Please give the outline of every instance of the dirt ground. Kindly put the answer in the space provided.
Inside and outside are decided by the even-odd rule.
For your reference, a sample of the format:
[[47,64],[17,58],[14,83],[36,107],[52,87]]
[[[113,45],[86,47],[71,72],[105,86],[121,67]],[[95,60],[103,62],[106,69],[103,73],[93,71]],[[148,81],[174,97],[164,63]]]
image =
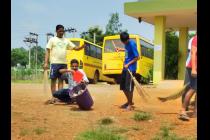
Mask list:
[[[158,86],[150,85],[144,85],[145,90],[150,94],[151,98],[148,103],[144,103],[139,95],[134,90],[134,99],[135,107],[134,111],[127,111],[119,108],[119,106],[125,102],[125,98],[123,94],[119,89],[119,85],[111,85],[103,83],[100,83],[96,85],[89,85],[88,88],[94,101],[94,104],[91,111],[83,111],[79,109],[77,105],[66,105],[62,104],[52,105],[45,105],[44,102],[50,98],[50,90],[46,93],[44,93],[42,84],[20,84],[12,83],[11,92],[12,90],[12,99],[11,109],[12,116],[11,121],[12,129],[11,127],[12,140],[73,140],[75,136],[84,131],[92,129],[97,126],[102,118],[109,117],[114,120],[113,126],[121,128],[123,127],[129,130],[123,133],[129,140],[149,140],[155,136],[160,130],[161,125],[164,123],[169,123],[175,126],[172,131],[179,136],[189,137],[197,137],[197,118],[191,118],[189,122],[184,122],[178,119],[177,118],[181,105],[181,99],[179,99],[162,103],[157,100],[156,96],[166,96],[173,93],[183,85],[183,81],[170,81],[170,80],[161,82]],[[138,122],[132,119],[132,118],[137,111],[143,111],[152,113],[153,118],[149,121],[142,121]],[[129,128],[137,128],[141,128],[136,130]]]

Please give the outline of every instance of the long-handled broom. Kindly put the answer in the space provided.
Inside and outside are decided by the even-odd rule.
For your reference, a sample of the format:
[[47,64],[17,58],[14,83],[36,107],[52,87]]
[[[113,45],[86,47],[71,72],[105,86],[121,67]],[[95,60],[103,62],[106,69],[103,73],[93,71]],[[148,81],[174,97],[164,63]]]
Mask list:
[[48,76],[47,69],[44,70],[43,81],[43,91],[46,95],[48,91]]
[[[147,95],[149,98],[149,96],[145,91],[139,82],[138,82],[129,69],[127,69],[133,81],[135,86],[138,93],[143,99],[143,101],[147,102],[148,101],[145,95]],[[124,62],[124,61],[121,57],[119,51],[117,51],[120,58],[121,58],[122,62]],[[112,40],[112,43],[115,49],[117,48],[114,42]]]
[[187,92],[187,91],[189,88],[189,83],[186,84],[180,89],[173,94],[166,97],[157,97],[160,101],[165,102],[169,100],[174,100],[180,97],[186,92]]

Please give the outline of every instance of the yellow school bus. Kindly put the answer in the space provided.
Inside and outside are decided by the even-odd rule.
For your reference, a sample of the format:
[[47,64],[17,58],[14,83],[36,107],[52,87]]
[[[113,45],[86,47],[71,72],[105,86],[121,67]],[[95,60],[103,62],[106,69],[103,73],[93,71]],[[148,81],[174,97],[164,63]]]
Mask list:
[[[125,52],[117,52],[115,51],[115,47],[117,47],[124,48],[124,44],[120,41],[120,35],[115,35],[111,36],[108,36],[104,37],[103,46],[103,51],[102,66],[103,64],[102,70],[103,74],[107,76],[115,79],[118,84],[120,82],[120,78],[123,67],[123,61],[125,56]],[[154,48],[154,44],[149,41],[146,39],[137,35],[129,35],[130,39],[134,41],[137,45],[137,49],[140,56],[140,58],[137,62],[137,64],[136,77],[139,82],[144,82],[149,83],[152,79],[153,60]]]
[[86,40],[79,38],[70,38],[68,39],[76,45],[76,46],[80,46],[84,44],[86,44],[86,47],[78,51],[74,50],[67,50],[67,56],[66,56],[68,64],[68,68],[70,68],[70,61],[73,59],[77,59],[79,62],[79,66],[82,70],[83,69],[91,83],[96,83],[99,81],[105,81],[111,83],[115,82],[114,81],[114,79],[108,77],[103,75],[102,72],[102,47],[96,44],[90,42]]

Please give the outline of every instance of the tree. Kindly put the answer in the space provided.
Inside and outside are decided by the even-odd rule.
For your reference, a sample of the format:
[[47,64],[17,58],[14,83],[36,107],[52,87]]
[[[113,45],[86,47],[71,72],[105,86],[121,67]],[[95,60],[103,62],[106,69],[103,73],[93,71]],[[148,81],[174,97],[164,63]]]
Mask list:
[[[21,64],[21,65],[27,67],[25,66],[29,64],[28,56],[29,58],[28,50],[27,50],[22,47],[20,48],[15,48],[11,50],[11,66],[17,66],[18,63]],[[44,60],[45,50],[40,46],[38,46],[37,49],[37,68],[41,68]],[[31,68],[35,68],[35,46],[31,48]]]
[[[103,42],[103,38],[106,36],[111,35],[120,34],[123,30],[121,30],[122,25],[123,24],[119,22],[119,15],[118,13],[114,13],[110,15],[112,16],[111,17],[106,26],[106,30],[104,34],[103,31],[103,30],[99,28],[99,26],[90,27],[87,32],[83,32],[80,34],[81,38],[83,38],[91,42],[94,42],[94,32],[95,34],[95,41],[96,41],[95,43],[101,46],[102,46]],[[127,30],[125,30],[123,31],[127,32]]]
[[188,35],[188,39],[189,41],[191,37],[192,38],[195,34],[196,33],[192,33]]
[[[122,26],[122,23],[119,22],[119,14],[117,13],[112,13],[111,16],[110,20],[109,20],[107,25],[106,26],[106,30],[105,35],[113,35],[118,34],[123,31],[121,30]],[[126,29],[125,31],[127,31]]]
[[[165,78],[168,79],[177,79],[178,77],[178,58],[179,56],[178,51],[179,41],[179,37],[177,36],[175,31],[171,30],[172,31],[167,31],[166,34],[166,48],[165,65]],[[192,33],[188,35],[188,40],[193,36],[196,34]]]
[[28,62],[28,51],[22,47],[20,48],[13,48],[11,51],[11,66],[17,66],[18,63],[21,64],[21,65],[26,67],[26,66]]
[[165,78],[168,79],[177,79],[178,73],[178,43],[179,39],[175,32],[173,31],[167,31],[166,34],[166,48],[165,65]]
[[83,38],[91,42],[94,42],[94,32],[95,34],[95,43],[99,45],[102,45],[103,41],[103,37],[104,37],[102,29],[101,30],[99,26],[93,26],[95,27],[90,27],[87,32],[84,32],[80,34],[81,38]]
[[[43,63],[45,54],[45,49],[40,46],[37,46],[37,68],[42,68]],[[31,49],[31,68],[35,68],[36,63],[35,59],[36,60],[35,58],[36,46],[33,46]]]

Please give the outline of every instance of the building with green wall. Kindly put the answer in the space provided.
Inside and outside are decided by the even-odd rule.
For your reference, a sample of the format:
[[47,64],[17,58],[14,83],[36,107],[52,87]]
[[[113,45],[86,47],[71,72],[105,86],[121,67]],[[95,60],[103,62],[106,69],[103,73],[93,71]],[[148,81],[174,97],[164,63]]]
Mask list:
[[134,18],[139,22],[143,21],[154,25],[155,30],[154,31],[154,42],[155,46],[154,49],[154,53],[153,82],[156,84],[163,80],[164,80],[165,62],[165,31],[171,28],[179,32],[179,50],[178,69],[178,79],[184,79],[185,69],[185,64],[187,52],[188,39],[187,39],[189,31],[193,31],[197,29],[197,0],[139,0],[135,2],[130,2],[124,3],[124,12],[125,14]]

